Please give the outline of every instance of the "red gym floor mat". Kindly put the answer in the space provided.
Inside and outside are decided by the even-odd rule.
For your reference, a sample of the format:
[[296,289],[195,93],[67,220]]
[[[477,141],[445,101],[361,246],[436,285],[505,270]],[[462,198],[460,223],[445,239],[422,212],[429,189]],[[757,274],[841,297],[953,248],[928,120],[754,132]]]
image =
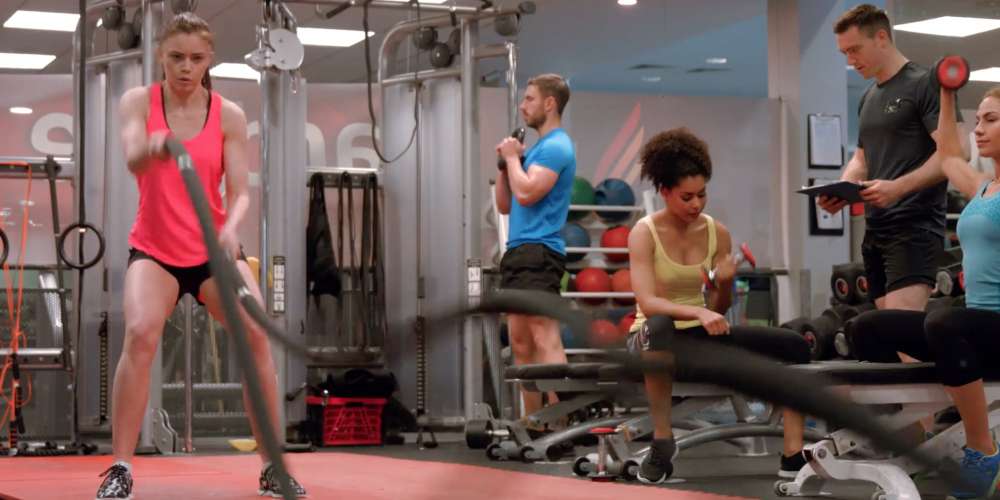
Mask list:
[[[609,483],[595,483],[582,479],[557,477],[457,464],[407,460],[343,453],[286,454],[290,468],[309,493],[309,498],[320,500],[472,499],[476,498],[529,500],[534,499],[572,500],[579,499],[682,500],[712,500],[737,498],[654,487]],[[219,456],[139,457],[134,462],[135,500],[248,499],[257,498],[256,489],[260,463],[256,455],[223,455]],[[94,457],[0,458],[0,499],[23,500],[92,499],[101,480],[98,476],[113,460],[107,456]]]

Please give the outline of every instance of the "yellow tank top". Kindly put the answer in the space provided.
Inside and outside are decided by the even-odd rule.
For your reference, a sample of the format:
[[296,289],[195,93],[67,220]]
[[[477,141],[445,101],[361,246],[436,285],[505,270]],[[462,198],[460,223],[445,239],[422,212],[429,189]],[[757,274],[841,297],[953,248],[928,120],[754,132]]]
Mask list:
[[[644,225],[648,228],[653,237],[655,247],[654,254],[654,273],[657,289],[663,291],[662,297],[677,304],[705,307],[705,301],[701,290],[703,284],[701,271],[703,267],[711,268],[715,260],[716,248],[716,231],[713,217],[703,214],[706,220],[708,237],[708,249],[706,257],[702,262],[690,265],[677,264],[666,254],[651,216],[647,215],[638,221],[637,226]],[[645,316],[637,304],[636,309],[636,320],[630,328],[630,332],[638,331],[644,323]],[[700,320],[678,320],[673,323],[678,330],[700,326]]]

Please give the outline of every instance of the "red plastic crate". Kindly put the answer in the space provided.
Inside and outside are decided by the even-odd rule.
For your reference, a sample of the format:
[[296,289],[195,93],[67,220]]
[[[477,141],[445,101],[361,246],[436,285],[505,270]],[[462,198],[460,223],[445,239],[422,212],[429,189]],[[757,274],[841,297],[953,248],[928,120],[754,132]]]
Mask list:
[[314,405],[323,406],[323,446],[361,445],[382,445],[382,434],[381,419],[383,408],[386,402],[385,398],[327,398],[315,396],[310,396],[306,398],[307,405]]

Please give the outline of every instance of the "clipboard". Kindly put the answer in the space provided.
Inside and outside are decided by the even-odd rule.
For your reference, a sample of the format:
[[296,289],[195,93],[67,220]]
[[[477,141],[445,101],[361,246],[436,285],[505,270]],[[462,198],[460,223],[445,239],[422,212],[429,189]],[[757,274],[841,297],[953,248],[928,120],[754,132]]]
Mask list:
[[850,181],[839,181],[828,184],[816,185],[802,188],[796,192],[810,196],[815,196],[824,195],[838,198],[846,201],[850,203],[859,203],[863,202],[860,193],[863,185]]

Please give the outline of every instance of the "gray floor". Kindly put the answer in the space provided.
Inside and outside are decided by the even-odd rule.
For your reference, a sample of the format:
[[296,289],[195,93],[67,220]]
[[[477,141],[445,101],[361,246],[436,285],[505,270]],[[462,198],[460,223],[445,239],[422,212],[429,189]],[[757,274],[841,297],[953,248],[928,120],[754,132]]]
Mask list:
[[[674,477],[684,482],[648,487],[696,491],[714,494],[766,499],[779,498],[772,492],[778,463],[777,455],[758,457],[735,456],[735,448],[724,443],[714,443],[686,451],[676,460]],[[395,446],[321,448],[317,453],[335,452],[342,453],[353,453],[403,459],[456,463],[553,476],[574,477],[571,469],[572,457],[563,462],[527,464],[519,462],[500,462],[488,460],[483,450],[469,450],[459,434],[438,435],[440,443],[436,449],[419,449],[409,435],[407,444]],[[822,497],[833,500],[868,500],[874,491],[874,485],[864,481],[828,483],[823,490],[831,495]],[[198,454],[232,453],[234,451],[222,439],[199,439],[195,444]],[[918,486],[924,498],[944,498],[946,491],[944,485],[937,480],[918,480]],[[770,449],[779,450],[780,440],[769,442]],[[593,449],[578,447],[575,453],[582,454],[594,451]]]
[[[779,460],[777,455],[761,457],[746,457],[734,456],[734,448],[723,443],[715,443],[687,451],[675,461],[675,472],[673,477],[683,479],[681,483],[647,487],[687,490],[752,498],[779,498],[772,492]],[[571,469],[572,457],[561,463],[526,464],[518,462],[498,462],[489,460],[482,450],[470,450],[462,443],[443,443],[435,450],[422,450],[411,444],[378,448],[344,448],[336,451],[379,455],[398,458],[452,462],[541,474],[574,477]],[[858,481],[831,483],[823,489],[832,494],[823,498],[843,500],[868,500],[875,489],[873,484]],[[943,485],[936,481],[921,481],[917,484],[925,498],[943,498],[946,492]],[[577,447],[577,454],[584,454],[595,450]]]

